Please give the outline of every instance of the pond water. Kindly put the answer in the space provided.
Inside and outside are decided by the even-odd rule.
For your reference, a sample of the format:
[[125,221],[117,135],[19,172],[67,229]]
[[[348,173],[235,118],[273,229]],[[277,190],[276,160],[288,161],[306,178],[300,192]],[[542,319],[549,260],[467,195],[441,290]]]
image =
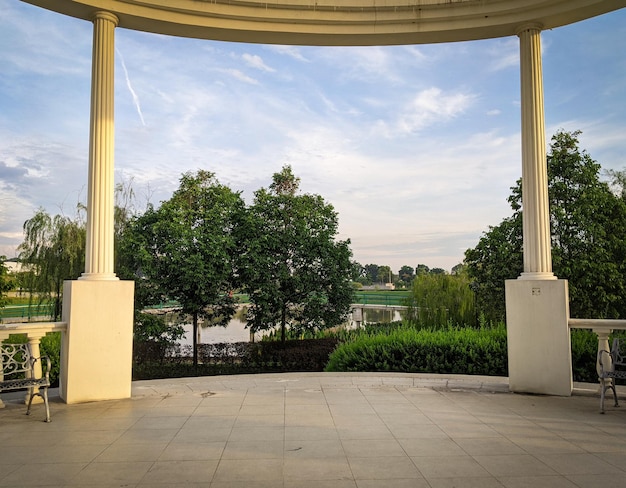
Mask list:
[[[200,327],[200,337],[199,343],[211,344],[220,343],[246,342],[250,341],[250,333],[245,324],[245,309],[243,306],[229,323],[227,327]],[[368,323],[376,323],[380,322],[385,323],[402,320],[400,311],[382,307],[380,308],[371,308],[363,309],[362,316],[363,322]],[[193,345],[192,332],[193,328],[192,324],[182,324],[185,331],[185,336],[180,342],[181,345]],[[350,328],[357,327],[357,322],[353,319],[358,317],[358,312],[351,314],[349,323],[345,325]],[[263,333],[257,333],[254,340],[260,340]],[[169,320],[174,320],[171,316]]]

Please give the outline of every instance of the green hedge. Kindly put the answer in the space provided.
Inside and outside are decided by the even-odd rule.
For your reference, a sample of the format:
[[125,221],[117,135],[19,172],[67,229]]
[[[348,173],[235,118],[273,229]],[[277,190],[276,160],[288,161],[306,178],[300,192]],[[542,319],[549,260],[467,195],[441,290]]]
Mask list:
[[406,326],[387,333],[358,337],[352,342],[341,344],[331,355],[325,371],[365,371],[454,374],[468,374],[502,376],[507,376],[507,355],[506,332],[504,327],[489,329],[451,328],[444,330],[418,330]]
[[133,366],[133,380],[144,379],[192,376],[280,372],[310,372],[323,371],[330,354],[337,346],[338,340],[334,338],[291,340],[283,342],[266,341],[255,343],[246,342],[213,344],[200,344],[198,350],[199,365],[195,368],[191,362],[191,347],[180,348],[175,355],[168,357],[160,357],[159,360],[135,362]]

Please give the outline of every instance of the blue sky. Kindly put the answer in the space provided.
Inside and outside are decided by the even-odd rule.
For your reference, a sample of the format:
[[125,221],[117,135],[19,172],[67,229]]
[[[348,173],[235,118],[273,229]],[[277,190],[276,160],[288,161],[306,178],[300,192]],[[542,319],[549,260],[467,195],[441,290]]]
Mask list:
[[[517,37],[459,43],[386,47],[314,47],[253,45],[177,38],[116,29],[116,180],[132,181],[141,208],[147,200],[156,205],[171,196],[182,172],[207,169],[250,202],[254,191],[270,184],[272,175],[288,163],[301,179],[301,190],[322,195],[339,213],[340,238],[350,238],[355,260],[389,266],[396,272],[402,265],[450,268],[463,260],[465,250],[476,245],[482,233],[512,213],[506,200],[521,171],[520,132],[519,45]],[[0,253],[12,257],[22,239],[22,225],[39,207],[73,216],[78,201],[86,201],[92,25],[13,0],[0,3]],[[547,140],[559,129],[582,130],[581,146],[606,169],[626,169],[626,14],[624,10],[542,33]]]

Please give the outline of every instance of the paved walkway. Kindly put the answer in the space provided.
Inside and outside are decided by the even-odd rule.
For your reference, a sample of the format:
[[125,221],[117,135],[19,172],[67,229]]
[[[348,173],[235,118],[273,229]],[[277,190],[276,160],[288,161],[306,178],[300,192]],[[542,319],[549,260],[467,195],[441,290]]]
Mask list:
[[72,405],[52,400],[52,424],[43,423],[43,405],[36,405],[30,418],[24,415],[24,407],[4,396],[6,407],[0,411],[0,487],[82,487],[339,488],[548,487],[552,488],[626,486],[626,409],[614,409],[609,401],[606,415],[600,415],[597,394],[579,394],[569,398],[508,394],[506,378],[463,377],[387,374],[325,374],[321,373],[229,376],[134,382],[132,399]]

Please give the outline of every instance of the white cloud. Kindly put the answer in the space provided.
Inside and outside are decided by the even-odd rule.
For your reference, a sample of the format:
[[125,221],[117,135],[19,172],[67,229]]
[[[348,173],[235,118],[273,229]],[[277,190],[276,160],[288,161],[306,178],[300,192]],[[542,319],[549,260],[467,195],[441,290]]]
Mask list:
[[258,55],[254,55],[247,53],[242,54],[242,58],[247,65],[256,69],[268,72],[275,72],[274,69],[266,65],[262,58]]
[[233,78],[239,81],[246,83],[256,85],[260,83],[255,79],[247,75],[240,70],[231,68],[226,68],[228,69],[224,69],[218,70],[229,75]]
[[310,62],[310,60],[304,56],[299,48],[295,46],[274,45],[265,46],[266,49],[291,58],[298,61],[305,62]]
[[519,47],[519,39],[515,37],[492,41],[490,49],[488,49],[488,53],[491,58],[489,68],[492,71],[498,71],[510,68],[519,67],[520,60]]
[[397,125],[397,129],[402,133],[406,134],[422,130],[429,125],[447,121],[466,111],[472,104],[476,97],[470,93],[457,92],[445,93],[439,88],[433,87],[421,91],[409,102],[406,109],[399,119]]

